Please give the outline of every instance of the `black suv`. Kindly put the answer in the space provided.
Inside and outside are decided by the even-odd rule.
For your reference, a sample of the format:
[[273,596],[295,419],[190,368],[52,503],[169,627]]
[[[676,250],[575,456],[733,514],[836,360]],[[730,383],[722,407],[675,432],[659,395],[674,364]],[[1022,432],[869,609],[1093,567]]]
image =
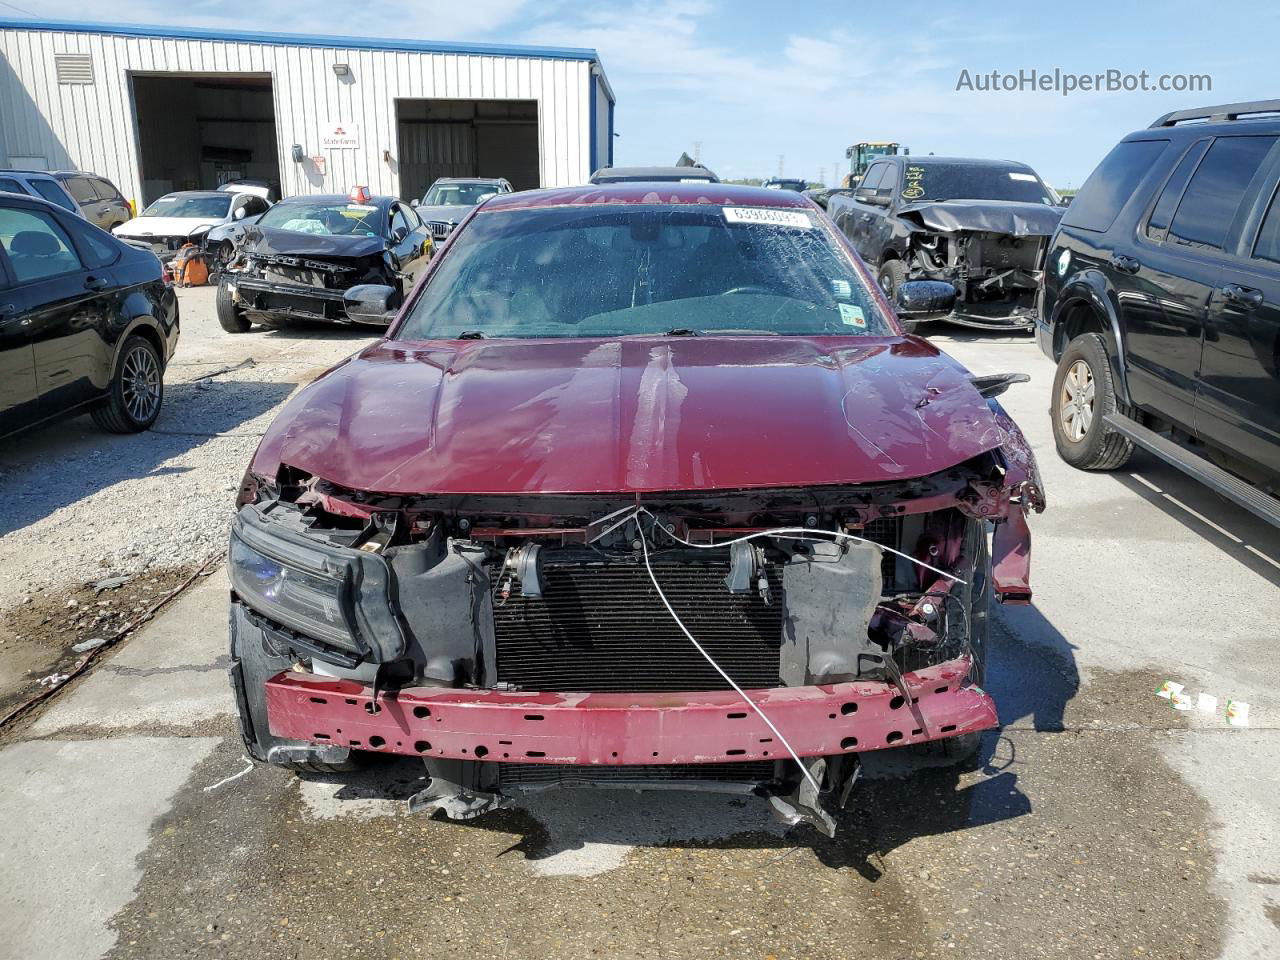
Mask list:
[[0,438],[65,415],[91,411],[99,426],[115,432],[135,432],[152,426],[162,406],[164,370],[178,339],[178,306],[174,291],[154,254],[128,245],[59,206],[34,198],[0,193]]
[[1270,522],[1280,523],[1280,358],[1280,100],[1175,111],[1123,139],[1097,167],[1065,213],[1048,251],[1037,336],[1042,350],[1058,363],[1050,407],[1057,449],[1067,462],[1082,469],[1113,469],[1125,464],[1136,444],[1188,472]]

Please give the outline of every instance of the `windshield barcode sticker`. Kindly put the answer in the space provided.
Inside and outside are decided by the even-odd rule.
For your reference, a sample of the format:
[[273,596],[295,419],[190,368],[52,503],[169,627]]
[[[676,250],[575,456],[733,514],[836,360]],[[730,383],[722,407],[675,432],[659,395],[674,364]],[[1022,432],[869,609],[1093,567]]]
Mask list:
[[867,327],[864,313],[860,307],[843,303],[838,304],[841,320],[845,325],[863,328]]
[[1037,179],[1035,175],[1017,172],[1009,172],[1008,176],[1012,179],[1020,181],[1035,182]]
[[766,225],[805,229],[810,229],[813,225],[808,215],[802,211],[772,208],[723,207],[725,220],[730,223]]

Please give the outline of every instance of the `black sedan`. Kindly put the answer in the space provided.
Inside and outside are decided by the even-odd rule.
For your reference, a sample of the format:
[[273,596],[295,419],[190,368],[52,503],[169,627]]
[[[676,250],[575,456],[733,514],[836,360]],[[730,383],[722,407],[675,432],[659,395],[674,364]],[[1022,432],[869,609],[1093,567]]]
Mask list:
[[276,204],[255,224],[246,229],[219,280],[216,304],[219,323],[227,332],[246,333],[254,321],[268,326],[295,319],[348,323],[368,320],[349,316],[344,305],[344,292],[357,285],[373,284],[394,289],[389,308],[395,308],[425,268],[432,251],[431,233],[411,206],[391,196],[370,196],[364,188],[357,188],[349,195],[317,195],[288,198]]
[[114,432],[137,432],[152,426],[163,404],[163,372],[176,347],[179,330],[178,303],[170,280],[153,252],[134,248],[59,206],[33,198],[0,193],[0,438],[72,414],[91,412],[98,426]]

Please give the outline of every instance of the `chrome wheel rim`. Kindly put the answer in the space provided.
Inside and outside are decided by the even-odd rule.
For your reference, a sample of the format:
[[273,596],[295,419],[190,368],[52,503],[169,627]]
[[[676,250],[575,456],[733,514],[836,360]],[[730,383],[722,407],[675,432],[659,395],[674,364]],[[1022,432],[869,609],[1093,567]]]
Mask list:
[[129,351],[122,366],[122,398],[126,409],[135,422],[142,423],[148,421],[157,413],[161,400],[161,378],[158,364],[153,351],[139,344]]
[[1079,443],[1085,438],[1091,426],[1095,410],[1095,381],[1090,367],[1084,360],[1075,360],[1068,369],[1062,383],[1059,400],[1059,422],[1065,436],[1072,442]]

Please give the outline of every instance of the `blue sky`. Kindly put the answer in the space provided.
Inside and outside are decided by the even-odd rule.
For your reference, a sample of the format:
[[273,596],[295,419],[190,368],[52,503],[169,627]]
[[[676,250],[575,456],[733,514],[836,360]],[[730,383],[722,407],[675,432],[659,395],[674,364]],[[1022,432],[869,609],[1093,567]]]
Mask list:
[[[79,0],[12,0],[52,18],[168,23],[246,29],[596,47],[618,97],[616,163],[668,163],[700,142],[702,160],[723,177],[775,175],[781,155],[785,174],[812,180],[842,164],[845,145],[864,139],[893,139],[920,153],[1000,157],[1028,162],[1056,187],[1078,186],[1118,138],[1174,108],[1280,96],[1275,47],[1280,7],[1258,3],[989,3],[853,3],[735,0],[611,0],[583,3],[558,0],[420,0],[416,2],[313,0],[185,0],[117,0],[94,11]],[[1114,69],[1130,73],[1211,75],[1211,93],[956,92],[959,74],[1033,69],[1084,74]]]

